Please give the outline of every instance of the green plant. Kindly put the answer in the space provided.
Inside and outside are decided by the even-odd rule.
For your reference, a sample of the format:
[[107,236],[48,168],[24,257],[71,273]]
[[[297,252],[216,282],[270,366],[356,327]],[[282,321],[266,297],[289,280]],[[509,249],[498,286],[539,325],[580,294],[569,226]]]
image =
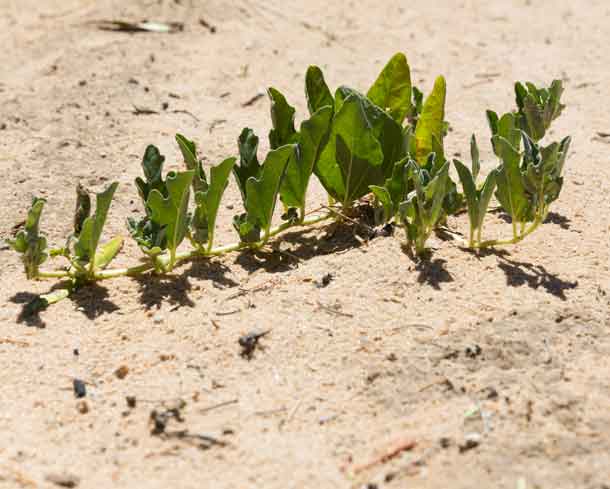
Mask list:
[[[54,278],[67,280],[67,287],[40,297],[29,306],[33,310],[65,298],[75,288],[89,282],[123,276],[135,276],[151,272],[159,274],[170,273],[180,262],[247,249],[260,249],[273,237],[292,227],[312,225],[326,219],[349,220],[354,204],[370,193],[383,223],[394,223],[404,229],[408,247],[418,255],[426,253],[426,241],[436,229],[466,206],[470,222],[469,247],[485,247],[519,242],[543,223],[552,202],[558,198],[563,182],[562,172],[571,138],[545,146],[540,143],[553,120],[561,113],[561,83],[556,81],[548,88],[537,89],[533,84],[516,84],[517,110],[500,116],[487,110],[492,146],[500,165],[490,171],[481,184],[476,184],[481,167],[475,136],[471,141],[471,168],[453,160],[464,192],[460,194],[450,174],[444,146],[449,124],[445,121],[446,81],[438,76],[428,97],[412,85],[406,56],[399,53],[388,62],[366,94],[342,85],[332,94],[319,67],[309,67],[304,81],[309,117],[295,126],[296,111],[275,87],[268,90],[272,128],[269,134],[270,149],[261,164],[258,157],[259,139],[251,128],[243,129],[237,141],[238,157],[229,157],[206,172],[195,143],[179,133],[176,138],[186,170],[163,173],[165,158],[154,145],[147,146],[142,161],[143,178],[137,177],[135,182],[144,209],[142,217],[128,219],[127,228],[145,256],[141,264],[125,268],[107,269],[124,244],[120,235],[100,245],[102,233],[117,183],[96,195],[95,214],[89,193],[78,185],[72,232],[63,247],[48,250],[46,237],[39,231],[45,199],[34,199],[23,228],[9,243],[21,256],[28,279]],[[240,238],[236,243],[216,247],[214,238],[220,204],[232,173],[240,193],[245,211],[233,217],[233,225]],[[483,222],[493,195],[512,220],[513,239],[481,241]],[[329,196],[329,212],[307,218],[307,194],[312,175],[316,176]],[[63,257],[69,262],[65,268],[52,271],[40,269],[49,257]],[[282,223],[272,226],[278,199],[283,203]]]

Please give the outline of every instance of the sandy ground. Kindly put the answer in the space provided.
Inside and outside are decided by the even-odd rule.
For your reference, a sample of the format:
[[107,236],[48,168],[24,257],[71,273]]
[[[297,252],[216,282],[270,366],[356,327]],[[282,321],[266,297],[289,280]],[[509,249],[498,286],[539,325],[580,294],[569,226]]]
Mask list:
[[[0,252],[0,488],[58,487],[71,481],[80,488],[350,488],[355,487],[602,489],[610,486],[610,393],[609,280],[610,140],[596,133],[610,132],[607,96],[610,7],[605,1],[356,1],[260,2],[234,1],[2,0],[0,10],[0,166],[3,175],[0,232],[3,239],[23,217],[32,194],[49,198],[43,225],[51,241],[60,244],[69,230],[77,180],[99,192],[113,178],[121,183],[105,235],[125,233],[124,219],[141,211],[133,183],[145,144],[158,143],[173,169],[180,159],[172,137],[177,130],[199,141],[210,164],[234,153],[236,137],[244,126],[254,127],[264,140],[270,124],[266,99],[242,106],[268,85],[279,87],[304,115],[303,75],[309,63],[322,66],[332,88],[344,83],[365,90],[394,51],[407,52],[415,82],[427,91],[438,73],[448,78],[449,152],[467,155],[469,135],[476,131],[482,144],[485,172],[492,167],[484,109],[508,110],[513,105],[512,82],[520,78],[545,83],[556,77],[565,80],[567,109],[551,133],[556,140],[570,133],[574,139],[562,195],[545,227],[517,247],[477,256],[462,250],[459,241],[434,239],[432,260],[416,265],[402,252],[399,239],[381,238],[362,244],[348,232],[327,237],[327,227],[286,235],[281,249],[290,253],[239,254],[182,267],[170,279],[122,279],[88,288],[32,319],[19,318],[23,303],[54,284],[26,282],[17,256],[4,247]],[[185,21],[185,32],[171,35],[104,33],[88,22],[103,19]],[[163,438],[150,435],[149,415],[180,400],[186,401],[183,424],[172,420],[168,429],[211,436],[225,446],[195,438]],[[232,182],[221,210],[220,241],[234,241],[229,219],[240,207],[238,191]],[[238,336],[253,329],[272,329],[251,361],[239,357]],[[71,388],[74,376],[87,381],[87,413],[81,413]],[[369,469],[363,466],[399,443],[415,446]],[[506,235],[510,229],[498,217],[490,216],[488,235]],[[120,262],[135,263],[140,251],[130,242]],[[466,215],[448,222],[455,232],[466,232]],[[133,104],[160,112],[152,115],[133,115]],[[314,184],[310,206],[324,201],[320,188]],[[326,273],[334,275],[328,287],[318,286]],[[125,396],[136,396],[137,406],[128,409]],[[199,18],[217,27],[214,34],[200,24]],[[121,365],[129,369],[124,379],[114,374]]]

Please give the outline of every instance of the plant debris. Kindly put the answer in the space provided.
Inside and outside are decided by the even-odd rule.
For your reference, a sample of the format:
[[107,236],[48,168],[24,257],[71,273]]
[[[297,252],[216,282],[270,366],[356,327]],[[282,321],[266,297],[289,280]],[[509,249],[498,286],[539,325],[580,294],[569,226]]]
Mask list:
[[251,360],[253,356],[254,352],[258,345],[260,339],[269,333],[272,330],[268,330],[260,331],[252,331],[242,336],[238,340],[241,349],[240,355],[247,360]]
[[73,380],[73,390],[76,398],[82,398],[86,396],[86,386],[85,384],[82,380],[75,378]]
[[137,22],[136,23],[132,22],[117,20],[104,20],[100,21],[94,22],[100,30],[134,33],[174,33],[184,31],[184,23],[180,22],[153,22],[149,21]]

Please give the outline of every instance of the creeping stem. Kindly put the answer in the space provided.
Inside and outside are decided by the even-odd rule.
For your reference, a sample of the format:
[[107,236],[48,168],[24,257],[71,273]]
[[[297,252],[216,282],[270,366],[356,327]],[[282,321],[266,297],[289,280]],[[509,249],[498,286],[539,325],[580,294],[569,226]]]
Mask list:
[[[275,236],[288,229],[294,227],[299,227],[310,226],[331,218],[332,214],[328,213],[323,215],[306,219],[296,223],[287,222],[270,229],[268,233],[262,241],[254,243],[246,243],[240,242],[208,249],[202,248],[180,253],[174,253],[170,256],[165,255],[156,258],[157,265],[164,269],[172,268],[179,263],[203,257],[208,257],[219,256],[243,249],[250,248],[255,249],[260,248],[265,245],[268,239]],[[124,268],[105,270],[96,270],[92,276],[92,280],[104,280],[124,276],[136,276],[150,271],[156,269],[155,264],[151,262],[147,262],[140,265]],[[41,279],[54,278],[77,278],[77,274],[72,270],[54,270],[46,271],[42,270],[37,273],[37,278]]]

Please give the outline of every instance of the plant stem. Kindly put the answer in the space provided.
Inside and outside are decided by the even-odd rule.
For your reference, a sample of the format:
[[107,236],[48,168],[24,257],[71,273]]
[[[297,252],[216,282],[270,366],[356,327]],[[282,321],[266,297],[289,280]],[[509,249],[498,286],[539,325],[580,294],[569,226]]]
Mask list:
[[523,240],[526,237],[537,229],[541,223],[540,217],[537,217],[529,228],[528,228],[520,234],[509,240],[490,240],[477,243],[474,248],[486,248],[495,246],[516,244]]
[[64,270],[51,270],[47,271],[43,270],[39,270],[36,275],[35,279],[58,278],[64,278],[71,277],[70,271]]
[[[170,271],[178,263],[198,258],[224,255],[225,254],[247,248],[255,248],[263,246],[266,242],[266,239],[260,242],[251,244],[239,242],[210,249],[209,250],[197,249],[181,253],[174,253],[173,256],[163,256],[157,257],[157,263],[164,269]],[[124,276],[136,276],[154,269],[155,267],[153,263],[144,263],[144,264],[132,267],[110,270],[103,270],[96,272],[93,278],[96,280],[102,280]],[[309,226],[330,218],[332,214],[324,214],[324,215],[304,220],[302,223],[295,224],[288,222],[282,224],[269,230],[267,239],[274,236],[291,227],[296,227]],[[68,272],[47,272],[50,273],[63,273],[60,277],[68,276]],[[171,264],[171,269],[167,266]]]

